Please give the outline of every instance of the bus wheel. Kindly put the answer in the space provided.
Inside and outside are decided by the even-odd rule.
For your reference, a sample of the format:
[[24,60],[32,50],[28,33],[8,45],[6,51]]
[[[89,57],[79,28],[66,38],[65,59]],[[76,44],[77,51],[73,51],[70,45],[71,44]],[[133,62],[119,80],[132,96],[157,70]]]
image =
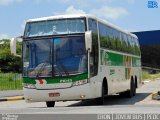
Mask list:
[[120,96],[130,98],[133,96],[135,96],[136,92],[135,83],[133,79],[132,78],[130,85],[130,90],[120,93]]
[[55,105],[55,101],[47,101],[46,103],[47,107],[54,107]]
[[97,98],[96,97],[96,101],[97,105],[104,105],[104,101],[105,103],[104,98],[105,97],[104,93],[105,95],[104,91],[105,87],[103,85],[102,89],[102,93],[101,97]]
[[136,94],[136,83],[137,82],[133,81],[134,83],[133,92],[133,96],[137,95]]
[[130,86],[130,90],[126,91],[126,97],[131,98],[133,95],[134,97],[135,91],[135,83],[133,79],[132,78]]

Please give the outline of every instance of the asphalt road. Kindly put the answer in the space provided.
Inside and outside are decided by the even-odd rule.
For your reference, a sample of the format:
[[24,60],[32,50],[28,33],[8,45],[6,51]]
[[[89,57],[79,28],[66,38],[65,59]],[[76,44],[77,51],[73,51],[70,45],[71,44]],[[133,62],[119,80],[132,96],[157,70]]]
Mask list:
[[135,97],[131,98],[122,98],[118,95],[113,95],[105,98],[105,105],[101,106],[97,106],[95,103],[95,100],[81,101],[58,102],[57,102],[54,108],[47,108],[45,104],[46,103],[25,103],[25,101],[24,100],[18,101],[14,101],[0,102],[0,113],[19,114],[91,114],[112,113],[160,113],[160,101],[156,101],[151,99],[151,94],[152,92],[160,90],[160,80],[154,80],[141,86],[137,91],[137,95]]

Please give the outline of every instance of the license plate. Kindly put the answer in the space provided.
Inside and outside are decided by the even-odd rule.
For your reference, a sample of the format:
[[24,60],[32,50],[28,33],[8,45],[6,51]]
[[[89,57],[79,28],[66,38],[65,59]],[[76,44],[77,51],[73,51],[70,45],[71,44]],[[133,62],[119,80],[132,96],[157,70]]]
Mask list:
[[56,97],[60,96],[60,93],[49,93],[49,97]]

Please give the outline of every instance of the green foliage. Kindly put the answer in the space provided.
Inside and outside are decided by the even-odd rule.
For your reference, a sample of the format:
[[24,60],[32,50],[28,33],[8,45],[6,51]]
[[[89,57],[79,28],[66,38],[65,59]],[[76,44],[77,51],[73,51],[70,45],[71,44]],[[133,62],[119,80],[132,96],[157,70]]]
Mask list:
[[150,74],[150,73],[146,71],[142,71],[142,80],[150,80],[159,79],[160,77],[160,73],[154,74]]
[[[0,40],[0,68],[1,72],[20,72],[21,70],[21,58],[15,56],[11,54],[10,49],[10,40],[8,39],[2,39],[4,40]],[[17,53],[20,54],[21,52],[21,44],[22,43],[18,42],[17,47]]]

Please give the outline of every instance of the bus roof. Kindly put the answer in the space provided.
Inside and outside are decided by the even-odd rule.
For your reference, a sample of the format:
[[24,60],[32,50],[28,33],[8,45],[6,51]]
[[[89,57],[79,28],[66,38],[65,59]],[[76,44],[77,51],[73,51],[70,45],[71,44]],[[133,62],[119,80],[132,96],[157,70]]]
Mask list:
[[58,19],[74,18],[80,18],[84,17],[96,19],[101,22],[117,30],[133,37],[137,39],[139,38],[134,34],[131,33],[124,30],[123,30],[117,26],[116,26],[113,24],[105,20],[100,19],[92,15],[86,14],[75,14],[71,15],[60,15],[52,16],[39,18],[26,20],[28,21],[26,22],[33,22],[44,21]]

